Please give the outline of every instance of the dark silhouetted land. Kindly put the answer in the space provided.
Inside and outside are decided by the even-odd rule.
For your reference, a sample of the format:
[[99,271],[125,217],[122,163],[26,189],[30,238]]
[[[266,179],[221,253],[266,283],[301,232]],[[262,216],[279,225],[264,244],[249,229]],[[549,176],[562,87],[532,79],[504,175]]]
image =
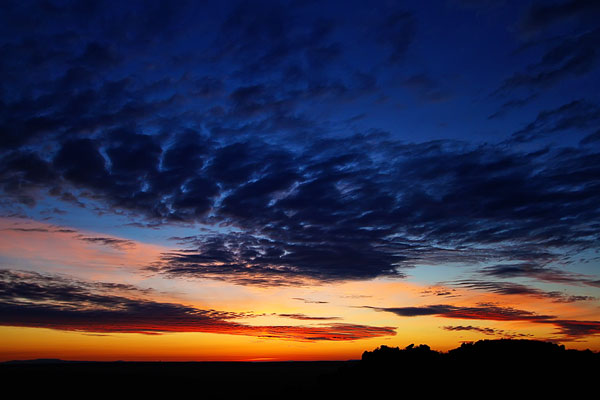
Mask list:
[[567,350],[564,346],[542,341],[497,339],[465,344],[446,353],[431,350],[427,345],[409,346],[403,349],[382,346],[372,351],[364,351],[361,360],[320,362],[71,362],[57,360],[38,360],[6,362],[0,365],[0,372],[5,390],[12,386],[25,390],[67,395],[86,394],[161,395],[169,397],[192,394],[196,397],[225,398],[249,395],[284,398],[347,396],[386,396],[392,390],[403,397],[416,390],[423,395],[463,394],[468,397],[504,394],[548,395],[565,388],[572,395],[595,389],[600,370],[600,353],[588,351]]

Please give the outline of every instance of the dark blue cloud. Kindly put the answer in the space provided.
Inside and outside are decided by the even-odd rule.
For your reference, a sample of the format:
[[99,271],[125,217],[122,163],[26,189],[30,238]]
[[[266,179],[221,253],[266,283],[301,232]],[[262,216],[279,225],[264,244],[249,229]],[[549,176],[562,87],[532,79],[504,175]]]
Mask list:
[[[216,227],[212,234],[199,233],[147,268],[170,277],[210,277],[239,283],[264,285],[406,276],[406,269],[419,265],[528,263],[549,272],[581,250],[598,249],[600,155],[597,148],[598,99],[592,90],[571,99],[556,95],[525,116],[521,110],[547,98],[538,88],[556,89],[566,77],[585,80],[596,75],[598,27],[578,29],[523,47],[517,68],[464,77],[475,61],[497,56],[493,43],[506,49],[517,45],[515,37],[506,38],[505,24],[525,19],[527,26],[555,25],[555,10],[509,8],[510,22],[502,18],[503,37],[494,31],[483,55],[466,56],[473,42],[465,40],[450,57],[445,43],[432,44],[424,27],[471,18],[469,9],[445,7],[429,13],[421,6],[406,8],[384,4],[238,2],[224,5],[154,1],[122,4],[69,2],[7,2],[2,19],[0,109],[0,186],[8,208],[31,214],[38,203],[53,202],[123,215],[139,227],[198,223]],[[494,101],[519,89],[533,92],[505,99],[495,114],[477,113],[479,101]],[[454,139],[446,136],[443,122],[457,114],[470,114]],[[411,126],[405,103],[418,103],[427,119]],[[573,1],[568,15],[579,16],[590,5]],[[481,124],[503,132],[502,137],[479,134]],[[562,137],[575,132],[582,146],[572,146]],[[495,96],[482,100],[479,95],[500,87]],[[447,72],[439,69],[438,56],[446,59]],[[520,118],[498,120],[509,111]],[[476,36],[484,39],[488,31],[483,28]],[[429,132],[429,121],[441,121]]]
[[[534,120],[512,135],[511,140],[518,142],[527,142],[540,139],[547,135],[560,134],[576,134],[592,132],[597,127],[600,120],[600,107],[596,104],[582,99],[578,99],[554,109],[541,111]],[[593,136],[588,136],[582,139],[582,144],[593,143]]]
[[411,13],[403,10],[395,10],[392,14],[384,16],[379,24],[376,35],[379,42],[389,48],[389,56],[388,60],[391,62],[397,62],[402,61],[406,52],[408,47],[414,39],[416,28],[414,17]]
[[582,75],[591,71],[596,65],[598,57],[597,51],[595,45],[600,37],[600,30],[593,31],[584,33],[574,38],[568,37],[549,49],[537,63],[529,65],[528,69],[533,72],[517,73],[505,80],[501,88],[503,90],[525,87],[538,88],[545,88],[555,84],[561,80],[568,77]]
[[[7,158],[6,192],[18,199],[28,195],[31,186],[58,196],[74,192],[81,193],[79,200],[93,199],[156,223],[183,222],[223,223],[245,233],[225,233],[211,237],[200,235],[194,243],[196,252],[182,251],[169,254],[151,269],[173,276],[181,275],[213,277],[253,282],[273,280],[294,283],[304,278],[326,280],[371,278],[382,275],[403,276],[403,269],[419,264],[438,264],[451,262],[518,261],[533,260],[540,267],[564,257],[563,250],[595,248],[598,234],[588,222],[597,220],[598,185],[595,181],[598,154],[581,149],[535,153],[510,152],[494,146],[473,147],[465,144],[438,142],[411,145],[387,140],[381,149],[368,154],[357,151],[365,139],[359,136],[344,140],[345,148],[342,152],[335,141],[305,153],[263,143],[240,142],[222,146],[211,144],[191,132],[172,138],[164,149],[150,136],[113,131],[103,138],[66,140],[40,176],[29,171],[30,164],[16,164]],[[21,180],[17,190],[9,186],[16,175]],[[186,155],[175,158],[170,155],[179,151]],[[386,157],[389,152],[397,154],[394,159]],[[191,151],[178,150],[187,145]]]
[[600,15],[600,6],[593,0],[569,0],[565,1],[537,2],[532,4],[527,11],[521,23],[521,28],[525,31],[537,31],[551,27],[553,25],[566,22],[577,23],[592,21]]

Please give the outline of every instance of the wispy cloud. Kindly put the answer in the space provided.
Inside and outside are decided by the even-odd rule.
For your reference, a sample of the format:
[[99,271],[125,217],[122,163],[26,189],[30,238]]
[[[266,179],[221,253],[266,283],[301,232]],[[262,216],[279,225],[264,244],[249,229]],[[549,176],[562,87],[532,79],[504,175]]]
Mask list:
[[551,267],[544,267],[536,264],[528,263],[518,263],[516,264],[502,264],[494,265],[482,268],[479,272],[484,275],[500,278],[516,278],[520,277],[531,278],[546,282],[557,283],[571,285],[583,285],[595,287],[600,287],[600,278],[590,276],[571,272]]
[[366,307],[382,312],[388,312],[403,317],[432,316],[454,319],[500,321],[521,321],[536,324],[546,324],[556,327],[560,340],[575,340],[578,338],[600,334],[600,321],[583,321],[561,319],[556,316],[539,314],[529,311],[508,307],[499,306],[495,304],[483,303],[473,307],[442,304],[413,307]]
[[89,237],[80,235],[76,237],[82,241],[94,244],[98,244],[112,247],[115,249],[120,250],[128,248],[135,247],[135,242],[131,240],[115,238],[107,237]]
[[[342,341],[395,335],[395,328],[345,323],[338,323],[315,326],[258,326],[239,323],[234,319],[250,317],[252,313],[227,312],[210,309],[200,309],[182,304],[158,302],[148,298],[148,291],[128,285],[98,282],[87,282],[44,274],[18,271],[0,270],[0,325],[30,327],[40,327],[63,330],[100,333],[130,333],[157,334],[183,332],[204,332],[274,338],[301,341]],[[297,314],[289,314],[289,318],[308,320],[330,320],[335,318],[313,318]]]
[[528,296],[551,300],[555,302],[566,303],[581,301],[586,301],[597,300],[591,296],[571,295],[558,291],[546,291],[533,287],[521,284],[510,282],[484,281],[478,280],[460,280],[452,283],[453,286],[459,287],[472,290],[484,291],[497,294],[505,295],[524,296]]
[[533,337],[533,335],[531,334],[512,332],[504,330],[487,327],[482,327],[467,325],[468,326],[461,325],[456,326],[445,326],[441,328],[445,330],[453,332],[475,332],[483,334],[489,336],[493,336],[507,338],[520,338]]

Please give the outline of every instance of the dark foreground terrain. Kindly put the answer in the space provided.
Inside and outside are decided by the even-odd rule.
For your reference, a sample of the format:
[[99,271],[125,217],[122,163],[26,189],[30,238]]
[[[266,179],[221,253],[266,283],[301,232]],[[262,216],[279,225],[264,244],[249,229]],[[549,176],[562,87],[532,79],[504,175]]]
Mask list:
[[562,346],[546,342],[523,340],[485,340],[461,346],[446,353],[433,352],[427,345],[409,346],[404,349],[386,347],[364,352],[361,360],[340,362],[263,362],[259,363],[239,362],[68,362],[56,360],[17,361],[0,364],[0,375],[5,392],[14,386],[21,394],[57,394],[63,397],[88,397],[94,395],[173,397],[184,396],[198,398],[231,398],[250,395],[272,398],[330,397],[345,396],[371,398],[383,396],[406,397],[458,394],[467,397],[487,397],[491,394],[498,395],[538,396],[565,393],[570,397],[589,392],[595,396],[600,378],[600,352],[568,350]]

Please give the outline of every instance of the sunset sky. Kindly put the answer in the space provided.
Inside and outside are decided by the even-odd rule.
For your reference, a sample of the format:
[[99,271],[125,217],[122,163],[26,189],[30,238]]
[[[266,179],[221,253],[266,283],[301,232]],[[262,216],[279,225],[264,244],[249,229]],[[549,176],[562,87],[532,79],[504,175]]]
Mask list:
[[388,1],[14,1],[2,1],[0,26],[0,360],[48,358],[76,360],[348,360],[380,345],[401,346],[424,343],[442,352],[468,341],[497,338],[541,339],[561,343],[570,348],[600,350],[600,2],[593,0],[530,1],[490,0]]

